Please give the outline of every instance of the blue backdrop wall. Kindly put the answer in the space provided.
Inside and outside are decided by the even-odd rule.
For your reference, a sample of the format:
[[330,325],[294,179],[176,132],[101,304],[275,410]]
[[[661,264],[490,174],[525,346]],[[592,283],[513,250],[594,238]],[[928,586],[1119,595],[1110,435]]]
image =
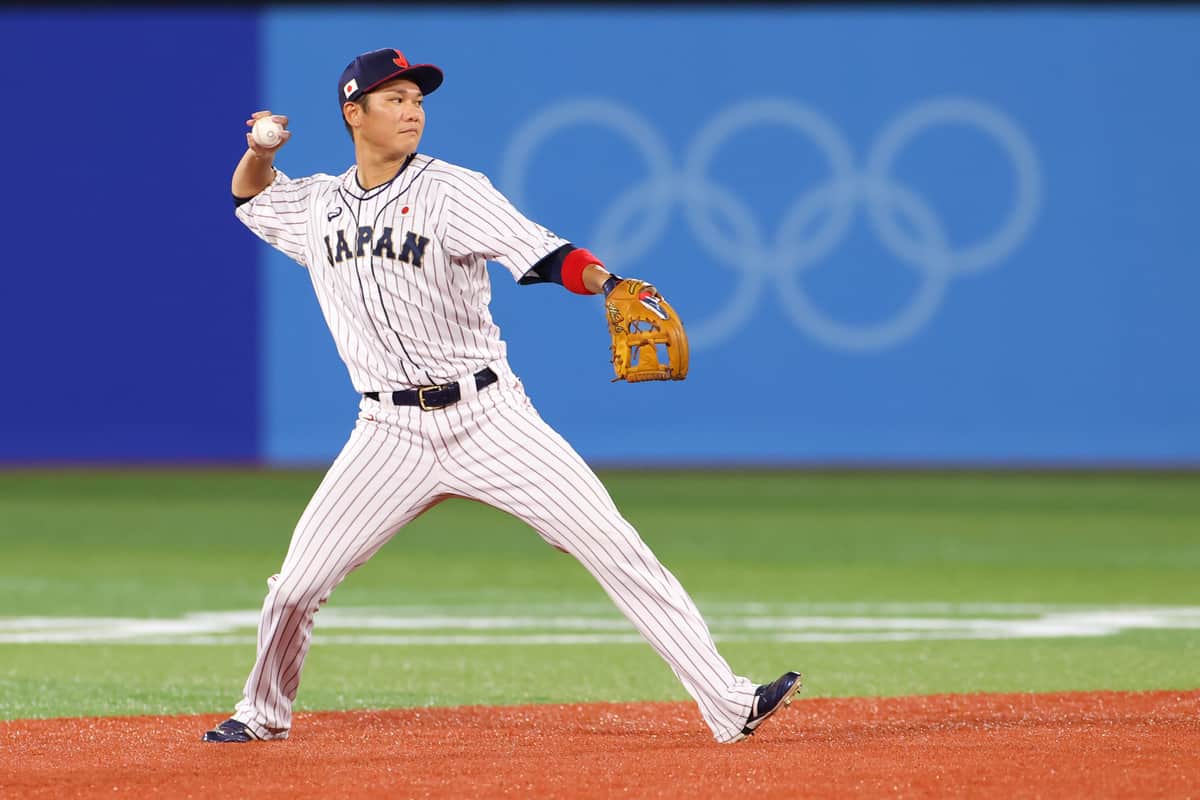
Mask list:
[[[91,66],[81,74],[67,57],[57,79],[81,87],[65,115],[85,130],[8,129],[4,149],[20,155],[10,207],[22,221],[4,325],[16,362],[5,374],[3,459],[256,459],[279,464],[326,463],[352,427],[357,402],[301,269],[239,227],[228,204],[228,175],[241,150],[242,119],[259,106],[289,114],[294,135],[278,162],[290,175],[342,171],[354,155],[331,98],[340,69],[359,51],[390,45],[445,69],[447,84],[428,100],[424,152],[486,172],[529,216],[599,254],[618,272],[654,279],[685,317],[693,336],[692,373],[685,383],[613,385],[599,302],[549,286],[519,287],[495,268],[493,309],[515,365],[541,412],[592,462],[1200,464],[1200,380],[1194,366],[1200,281],[1195,255],[1200,109],[1186,100],[1200,75],[1200,12],[1189,9],[793,9],[363,10],[278,7],[259,16],[205,12],[96,18],[113,28],[103,47],[71,17],[4,15],[6,89],[20,95],[37,37],[48,26]],[[645,435],[629,440],[628,416],[643,418]],[[165,118],[176,137],[150,137]]]
[[0,10],[0,91],[10,101],[0,133],[6,183],[3,196],[5,254],[0,337],[6,361],[0,375],[0,460],[14,462],[163,461],[247,461],[258,456],[258,250],[232,218],[229,178],[245,113],[259,102],[257,20],[251,13],[202,11],[153,14],[144,10],[27,12]]

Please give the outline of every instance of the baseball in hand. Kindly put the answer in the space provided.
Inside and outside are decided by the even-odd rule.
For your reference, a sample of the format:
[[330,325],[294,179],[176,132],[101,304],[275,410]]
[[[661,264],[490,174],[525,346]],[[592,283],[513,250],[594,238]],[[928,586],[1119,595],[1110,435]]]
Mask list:
[[255,142],[264,147],[273,147],[278,144],[283,130],[282,126],[269,116],[258,119],[254,124],[252,128],[252,135]]

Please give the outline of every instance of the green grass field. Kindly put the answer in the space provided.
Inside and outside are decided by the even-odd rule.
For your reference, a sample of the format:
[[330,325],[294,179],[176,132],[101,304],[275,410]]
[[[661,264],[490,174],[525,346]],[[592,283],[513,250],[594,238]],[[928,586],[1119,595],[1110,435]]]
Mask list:
[[[624,513],[698,601],[734,670],[765,681],[792,667],[806,672],[806,696],[889,695],[979,691],[1197,688],[1200,676],[1200,474],[837,473],[745,472],[644,474],[612,471],[601,475]],[[317,472],[161,470],[0,472],[0,718],[228,711],[236,700],[253,658],[253,617],[286,549],[292,527],[320,478]],[[596,584],[574,560],[548,547],[519,521],[476,503],[451,500],[402,530],[373,561],[350,576],[321,613],[297,705],[305,709],[686,698],[675,678],[648,646],[637,641]]]

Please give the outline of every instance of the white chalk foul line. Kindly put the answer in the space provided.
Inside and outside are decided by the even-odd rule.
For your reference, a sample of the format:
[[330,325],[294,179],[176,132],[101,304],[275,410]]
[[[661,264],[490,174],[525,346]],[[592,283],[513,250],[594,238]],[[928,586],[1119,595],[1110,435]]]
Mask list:
[[[812,604],[808,605],[720,604],[706,608],[710,629],[718,642],[876,642],[937,640],[1100,637],[1136,630],[1200,630],[1200,607],[1132,607],[910,604]],[[450,645],[573,645],[641,643],[642,639],[627,621],[601,606],[579,605],[525,609],[528,613],[482,613],[481,608],[459,609],[457,614],[430,607],[327,608],[317,615],[315,639],[323,643],[407,646]],[[258,610],[222,612],[195,612],[176,618],[74,617],[0,617],[0,644],[60,643],[75,644],[254,645]]]

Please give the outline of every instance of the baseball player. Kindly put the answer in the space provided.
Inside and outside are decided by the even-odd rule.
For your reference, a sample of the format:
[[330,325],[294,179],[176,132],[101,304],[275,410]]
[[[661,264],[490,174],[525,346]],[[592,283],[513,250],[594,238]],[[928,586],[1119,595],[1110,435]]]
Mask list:
[[[202,736],[208,743],[286,739],[316,612],[351,571],[365,563],[404,525],[446,497],[467,497],[487,503],[526,521],[549,544],[577,558],[684,684],[718,742],[740,741],[791,699],[801,684],[796,671],[762,686],[732,673],[691,598],[619,512],[602,483],[573,448],[541,419],[506,360],[506,347],[489,313],[490,289],[486,261],[498,261],[521,284],[554,282],[579,295],[604,293],[620,282],[597,257],[524,217],[482,174],[417,152],[425,124],[424,99],[441,85],[444,73],[432,64],[411,65],[399,50],[381,49],[354,57],[338,80],[338,107],[355,145],[355,164],[341,174],[291,178],[274,167],[275,155],[290,137],[285,116],[272,116],[284,129],[268,147],[247,133],[247,148],[231,178],[237,217],[255,234],[306,268],[330,331],[361,400],[356,426],[298,521],[279,573],[269,578],[258,631],[257,656],[233,716]],[[247,124],[272,114],[259,110]]]

